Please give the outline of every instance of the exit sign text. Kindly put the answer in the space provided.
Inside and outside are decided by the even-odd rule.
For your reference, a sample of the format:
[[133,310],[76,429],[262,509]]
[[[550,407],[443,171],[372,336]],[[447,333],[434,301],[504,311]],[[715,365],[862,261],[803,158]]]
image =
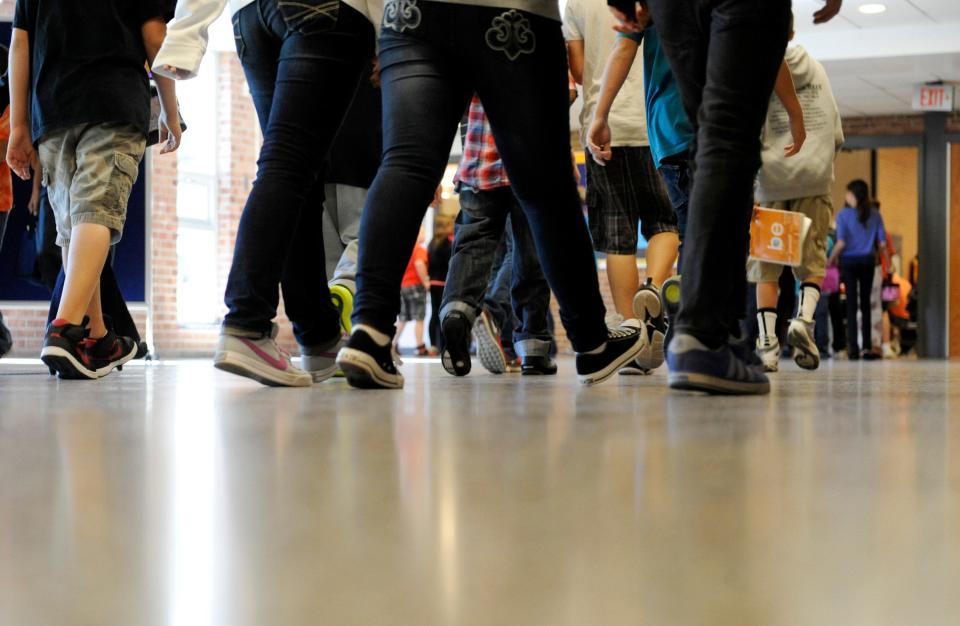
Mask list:
[[942,111],[949,112],[953,110],[954,106],[954,85],[917,85],[915,89],[913,103],[913,109],[919,111]]

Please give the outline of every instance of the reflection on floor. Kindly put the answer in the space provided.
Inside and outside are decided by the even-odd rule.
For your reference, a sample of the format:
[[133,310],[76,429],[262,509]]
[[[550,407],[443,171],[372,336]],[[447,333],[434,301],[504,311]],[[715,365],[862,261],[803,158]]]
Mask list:
[[97,383],[56,383],[39,365],[0,364],[0,624],[7,625],[470,625],[934,625],[959,623],[960,599],[960,363],[829,363],[812,376],[786,364],[769,398],[717,399],[667,392],[663,374],[585,389],[576,385],[570,360],[562,362],[560,377],[535,379],[479,374],[452,380],[434,363],[407,363],[403,392],[356,392],[335,381],[306,390],[268,389],[216,371],[205,361],[138,366]]

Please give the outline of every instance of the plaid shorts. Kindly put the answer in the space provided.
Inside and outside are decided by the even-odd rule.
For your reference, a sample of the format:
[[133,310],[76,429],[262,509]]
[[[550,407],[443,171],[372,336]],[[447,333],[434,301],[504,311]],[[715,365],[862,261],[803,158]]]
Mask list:
[[424,321],[426,313],[426,297],[427,293],[425,289],[422,285],[416,285],[401,288],[401,306],[399,318],[403,322],[416,321]]
[[599,165],[588,155],[587,162],[587,204],[590,229],[596,251],[611,254],[636,254],[639,233],[648,241],[656,235],[667,232],[678,233],[677,217],[663,182],[654,163],[649,147],[613,147],[613,158],[604,166]]

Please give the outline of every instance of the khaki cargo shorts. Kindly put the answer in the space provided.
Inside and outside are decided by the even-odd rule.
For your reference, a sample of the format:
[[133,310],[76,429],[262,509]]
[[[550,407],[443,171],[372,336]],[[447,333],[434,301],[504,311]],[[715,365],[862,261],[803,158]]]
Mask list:
[[43,183],[48,189],[49,200],[55,217],[57,230],[57,244],[62,247],[69,243],[72,228],[78,224],[89,223],[103,225],[111,230],[111,244],[116,244],[121,239],[130,193],[137,179],[139,164],[144,154],[146,142],[144,134],[131,125],[123,123],[81,124],[43,136],[39,144],[39,155],[43,172]]
[[[765,208],[788,211],[799,212],[810,218],[812,223],[803,247],[801,265],[792,268],[795,278],[802,282],[814,278],[824,278],[826,271],[827,253],[827,240],[833,221],[833,207],[830,195],[823,195],[765,204]],[[747,268],[748,281],[752,283],[778,282],[784,266],[748,259]]]

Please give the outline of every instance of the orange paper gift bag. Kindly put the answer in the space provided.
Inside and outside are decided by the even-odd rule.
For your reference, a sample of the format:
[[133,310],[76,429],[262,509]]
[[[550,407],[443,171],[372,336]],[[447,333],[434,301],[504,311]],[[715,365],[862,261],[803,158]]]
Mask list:
[[755,207],[751,224],[750,259],[781,265],[797,266],[802,263],[803,244],[812,223],[811,219],[800,213]]

